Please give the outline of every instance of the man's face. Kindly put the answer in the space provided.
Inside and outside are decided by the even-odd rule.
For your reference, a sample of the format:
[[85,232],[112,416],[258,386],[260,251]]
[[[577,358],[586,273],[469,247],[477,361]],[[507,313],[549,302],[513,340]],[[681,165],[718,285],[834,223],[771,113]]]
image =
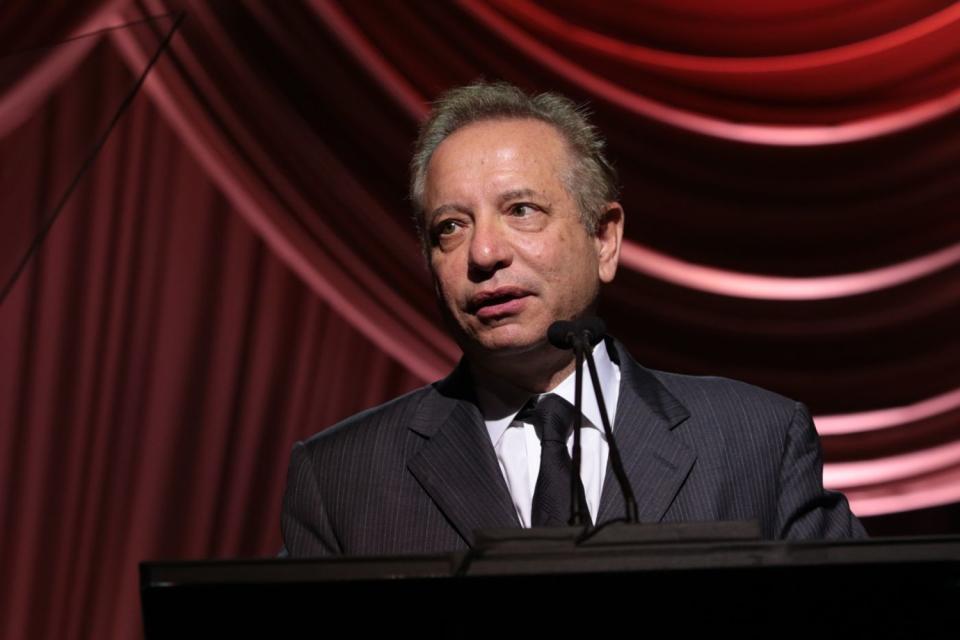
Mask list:
[[544,346],[548,326],[556,320],[578,318],[594,304],[601,283],[614,278],[622,233],[622,209],[612,202],[597,234],[590,235],[582,223],[576,203],[562,181],[569,172],[570,155],[563,137],[551,125],[530,119],[480,121],[459,129],[437,147],[428,165],[424,198],[425,228],[429,236],[429,260],[440,302],[452,321],[458,342],[469,357],[521,353]]

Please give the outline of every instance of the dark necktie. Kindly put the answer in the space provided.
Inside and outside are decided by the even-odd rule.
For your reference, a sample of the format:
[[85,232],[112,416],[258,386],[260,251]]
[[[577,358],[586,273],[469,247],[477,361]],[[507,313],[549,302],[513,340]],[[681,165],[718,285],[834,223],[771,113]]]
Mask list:
[[[541,442],[540,468],[532,502],[531,517],[531,526],[568,526],[571,512],[571,483],[572,463],[566,443],[574,424],[575,409],[569,402],[554,394],[546,394],[538,400],[532,399],[517,416],[516,420],[533,423]],[[587,512],[582,483],[577,482],[585,514]]]

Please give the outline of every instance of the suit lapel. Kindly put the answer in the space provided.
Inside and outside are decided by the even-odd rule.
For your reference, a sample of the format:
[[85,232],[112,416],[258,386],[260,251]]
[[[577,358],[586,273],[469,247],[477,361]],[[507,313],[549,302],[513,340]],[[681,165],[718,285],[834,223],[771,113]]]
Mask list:
[[431,498],[468,544],[473,545],[476,529],[520,527],[520,523],[479,410],[472,396],[472,389],[466,368],[462,362],[449,377],[437,383],[418,408],[416,417],[409,427],[425,439],[423,446],[408,463],[408,468]]
[[[620,362],[621,382],[614,427],[614,433],[628,478],[636,498],[641,522],[660,522],[682,486],[696,458],[696,453],[671,430],[688,418],[690,414],[677,399],[648,371],[637,364],[619,342],[614,341],[611,356]],[[625,504],[612,468],[608,461],[602,493],[598,523],[625,517]]]
[[[410,429],[424,438],[424,444],[406,466],[465,541],[472,546],[477,529],[520,527],[519,521],[476,402],[466,368],[462,362],[449,377],[437,383],[418,408]],[[621,380],[614,430],[627,475],[637,499],[640,521],[659,522],[681,488],[696,459],[696,453],[671,430],[689,417],[689,412],[651,373],[637,364],[619,342],[613,341],[612,357],[620,364]],[[602,491],[598,523],[624,517],[625,505],[609,461]]]

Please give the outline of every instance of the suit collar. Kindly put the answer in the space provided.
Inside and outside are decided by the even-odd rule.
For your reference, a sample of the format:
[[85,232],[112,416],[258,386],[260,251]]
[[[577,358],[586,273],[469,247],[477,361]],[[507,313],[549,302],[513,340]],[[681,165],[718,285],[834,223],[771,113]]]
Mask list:
[[450,376],[432,385],[417,410],[409,428],[425,439],[418,453],[408,461],[408,468],[467,543],[472,546],[476,529],[519,527],[520,524],[474,395],[472,382],[466,363],[462,360]]
[[[531,399],[531,393],[516,387],[506,386],[497,393],[477,385],[476,394],[490,439],[495,448],[525,403]],[[595,346],[593,353],[609,418],[612,424],[616,414],[616,405],[619,395],[620,377],[619,368],[613,364],[605,345],[601,343]],[[604,430],[599,408],[586,365],[584,365],[582,408],[585,428],[595,429],[602,434]],[[574,406],[576,392],[575,371],[571,371],[569,375],[556,386],[546,392],[532,397],[539,397],[549,394],[556,394]]]
[[[618,341],[607,339],[611,357],[620,365],[621,384],[614,428],[614,432],[626,472],[637,501],[640,520],[644,522],[657,522],[661,520],[682,486],[696,459],[696,454],[673,430],[690,416],[689,412],[652,373],[638,364]],[[602,494],[598,523],[624,517],[625,504],[612,468],[608,462]]]

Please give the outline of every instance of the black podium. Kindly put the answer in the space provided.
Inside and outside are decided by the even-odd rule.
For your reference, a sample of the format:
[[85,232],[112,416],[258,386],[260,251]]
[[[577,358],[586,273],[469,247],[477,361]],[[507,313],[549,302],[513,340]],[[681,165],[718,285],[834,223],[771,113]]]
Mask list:
[[141,564],[142,605],[147,639],[249,635],[260,637],[335,637],[355,633],[410,637],[537,637],[547,632],[559,637],[624,633],[629,637],[691,636],[776,637],[780,636],[847,637],[960,638],[960,536],[836,542],[779,543],[741,540],[687,541],[656,540],[640,545],[613,545],[571,549],[559,544],[553,549],[493,548],[484,552],[427,556],[241,561],[149,562]]

